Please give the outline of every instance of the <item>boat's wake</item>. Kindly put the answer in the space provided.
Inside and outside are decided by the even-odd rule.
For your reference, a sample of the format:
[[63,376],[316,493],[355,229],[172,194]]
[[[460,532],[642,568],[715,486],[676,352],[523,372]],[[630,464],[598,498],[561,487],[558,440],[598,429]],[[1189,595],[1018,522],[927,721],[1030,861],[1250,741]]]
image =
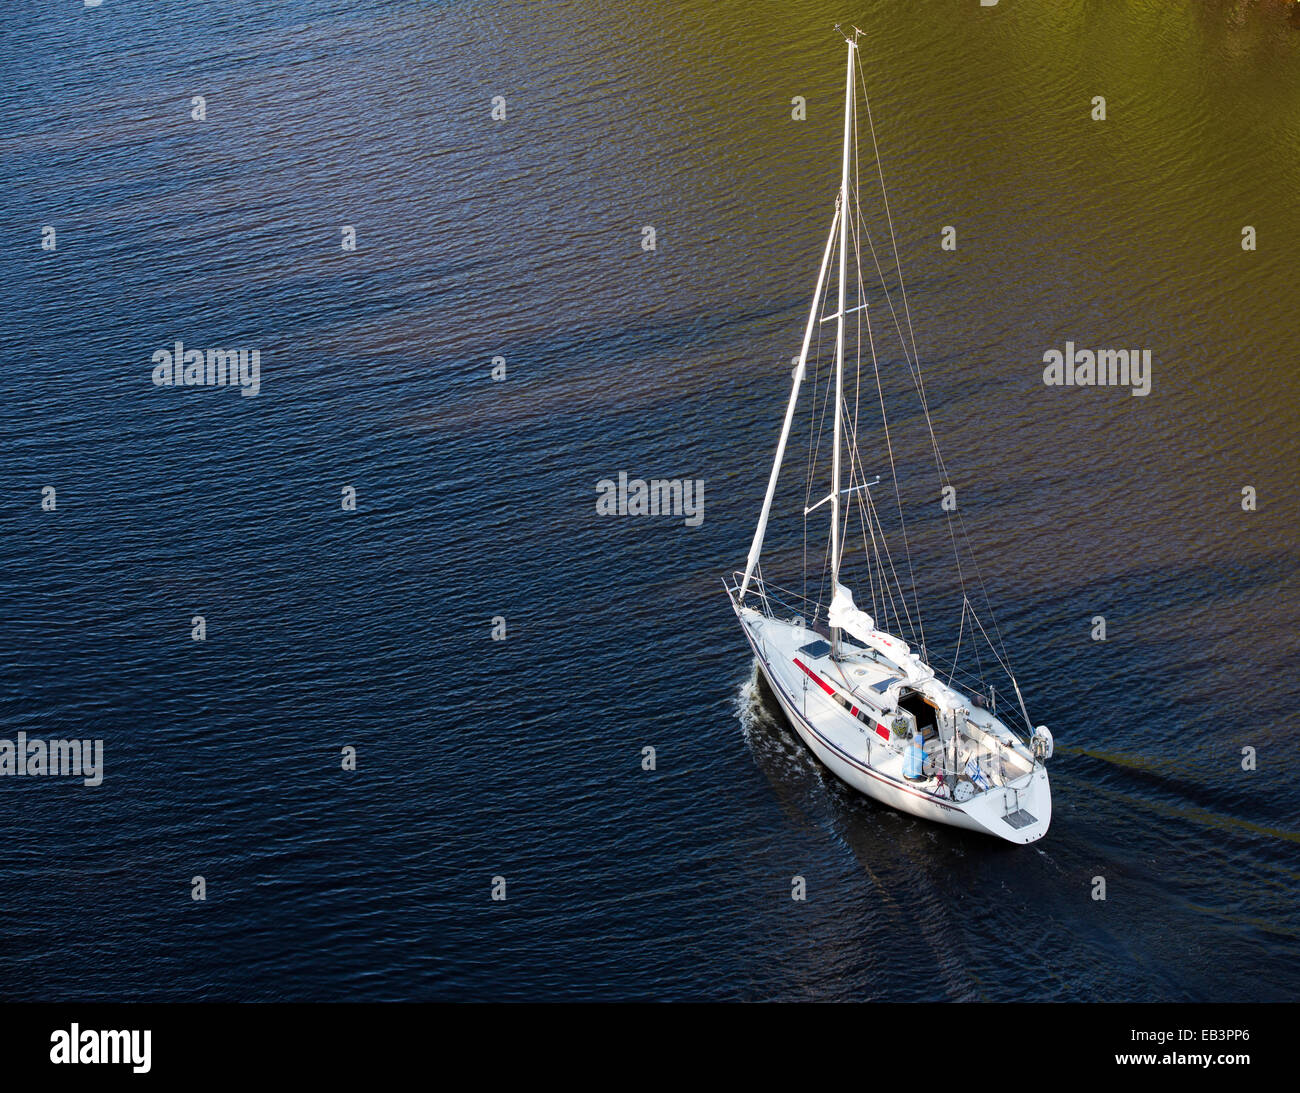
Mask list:
[[743,737],[751,746],[754,733],[760,730],[767,733],[780,732],[786,729],[784,714],[766,694],[757,661],[752,661],[749,677],[742,683],[735,697],[735,713],[741,725]]
[[783,712],[768,687],[755,660],[751,666],[750,676],[741,684],[735,698],[735,710],[745,742],[759,766],[769,777],[794,775],[805,779],[810,773],[824,786],[823,767],[790,727]]

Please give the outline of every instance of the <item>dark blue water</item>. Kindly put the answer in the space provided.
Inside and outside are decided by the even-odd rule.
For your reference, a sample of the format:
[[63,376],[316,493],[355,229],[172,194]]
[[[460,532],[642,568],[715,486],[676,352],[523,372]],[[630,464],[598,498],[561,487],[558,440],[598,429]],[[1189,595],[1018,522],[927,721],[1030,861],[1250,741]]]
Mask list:
[[[794,13],[779,5],[278,2],[106,3],[13,4],[0,35],[0,502],[0,735],[102,738],[105,781],[0,777],[0,997],[11,999],[853,998],[1281,999],[1300,987],[1295,550],[1300,35],[1281,5],[1157,4],[911,13],[880,4]],[[930,398],[989,591],[1033,714],[1056,732],[1053,827],[1044,842],[1022,849],[927,825],[858,797],[819,768],[764,699],[718,578],[745,561],[834,189],[843,57],[830,25],[847,17],[870,31],[863,50]],[[1065,341],[1154,349],[1153,394],[1043,387],[1040,355]],[[261,392],[153,386],[151,354],[175,343],[260,349]],[[619,474],[705,480],[705,521],[597,517],[595,481]],[[907,487],[918,575],[939,621],[956,618],[941,522],[921,486]],[[929,458],[917,417],[899,417],[903,481]],[[796,569],[801,546],[775,521],[770,572]],[[959,226],[959,250],[938,249],[943,224]],[[1087,117],[1095,94],[1109,97],[1106,123]],[[1257,227],[1259,251],[1240,250],[1241,225]],[[791,96],[809,100],[808,121],[789,120]],[[1240,511],[1244,484],[1259,490],[1258,511]],[[1089,639],[1095,614],[1108,617],[1108,641]]]

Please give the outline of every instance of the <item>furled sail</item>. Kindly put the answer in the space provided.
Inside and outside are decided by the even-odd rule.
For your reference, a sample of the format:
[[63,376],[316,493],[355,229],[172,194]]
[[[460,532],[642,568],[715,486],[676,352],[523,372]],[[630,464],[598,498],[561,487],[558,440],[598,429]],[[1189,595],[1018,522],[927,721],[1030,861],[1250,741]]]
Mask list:
[[909,645],[900,639],[876,628],[874,620],[871,615],[855,606],[851,591],[844,586],[837,583],[828,614],[828,621],[831,626],[844,630],[865,644],[881,653],[906,674],[909,683],[917,683],[933,677],[933,673],[912,651]]

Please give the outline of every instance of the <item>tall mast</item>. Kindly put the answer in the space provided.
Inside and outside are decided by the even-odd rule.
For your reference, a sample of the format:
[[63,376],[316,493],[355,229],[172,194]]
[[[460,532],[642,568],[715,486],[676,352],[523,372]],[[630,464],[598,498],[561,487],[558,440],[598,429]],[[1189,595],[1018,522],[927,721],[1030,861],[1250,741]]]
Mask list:
[[758,562],[775,493],[779,473],[793,421],[799,390],[805,376],[809,349],[823,303],[823,291],[831,260],[840,214],[838,201],[828,236],[807,321],[798,363],[793,373],[793,385],[761,513],[747,560],[746,568],[737,599],[743,601]]
[[[841,454],[843,383],[849,206],[850,158],[855,91],[854,72],[855,39],[848,39],[848,51],[842,170],[839,202],[840,206],[839,276],[836,344],[836,368],[831,497],[831,594],[833,598],[839,583],[840,538]],[[839,628],[832,628],[832,657],[839,655]]]

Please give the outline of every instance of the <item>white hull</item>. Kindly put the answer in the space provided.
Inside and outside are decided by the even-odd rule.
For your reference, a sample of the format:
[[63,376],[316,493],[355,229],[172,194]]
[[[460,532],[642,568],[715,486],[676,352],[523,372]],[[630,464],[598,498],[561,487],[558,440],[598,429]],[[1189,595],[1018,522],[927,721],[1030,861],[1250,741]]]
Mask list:
[[[872,738],[848,713],[826,697],[817,687],[804,687],[799,680],[806,678],[795,662],[796,645],[817,635],[745,607],[736,610],[761,671],[792,727],[821,763],[852,788],[886,805],[919,818],[987,834],[1018,844],[1033,843],[1045,834],[1051,821],[1051,799],[1046,770],[1036,763],[1028,773],[980,792],[964,803],[936,795],[937,780],[915,785],[902,777],[902,749]],[[847,657],[845,664],[857,664],[855,657]]]

